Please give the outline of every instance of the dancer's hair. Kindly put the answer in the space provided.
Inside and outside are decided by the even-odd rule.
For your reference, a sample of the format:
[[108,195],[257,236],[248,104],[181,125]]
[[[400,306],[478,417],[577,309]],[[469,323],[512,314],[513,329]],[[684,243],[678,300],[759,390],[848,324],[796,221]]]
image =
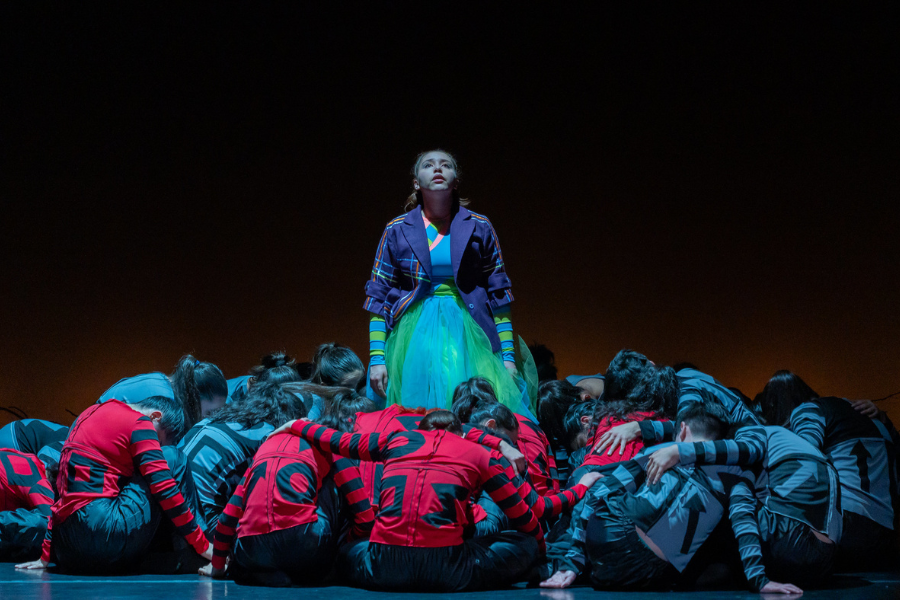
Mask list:
[[[449,157],[456,172],[457,180],[461,181],[461,172],[458,165],[458,162],[454,155],[442,149],[433,149],[418,154],[411,170],[413,178],[417,177],[419,168],[425,156],[433,152],[441,152]],[[414,190],[407,199],[403,210],[410,211],[423,202],[421,191]],[[461,206],[469,206],[469,200],[460,198],[458,190],[452,190],[454,204]]]
[[302,379],[297,369],[295,360],[283,351],[277,351],[266,355],[260,359],[260,364],[250,369],[249,373],[252,377],[252,384],[255,385],[267,383],[274,384],[298,381]]
[[566,441],[569,437],[564,421],[569,410],[574,406],[582,403],[582,389],[564,380],[546,381],[540,385],[538,395],[539,399],[538,418],[540,426],[552,443],[567,444]]
[[788,370],[779,370],[771,378],[757,398],[764,418],[769,424],[785,426],[789,423],[792,412],[798,405],[821,396],[803,381],[799,376]]
[[610,418],[626,421],[634,414],[640,412],[651,413],[653,419],[671,419],[675,417],[678,409],[679,383],[674,370],[670,367],[657,368],[652,365],[641,373],[637,381],[624,399],[611,399],[605,402],[598,402],[592,419],[592,425],[593,431],[605,419]]
[[344,432],[349,432],[353,430],[358,413],[366,413],[375,411],[377,407],[371,400],[349,388],[333,388],[331,396],[326,402],[326,411],[315,421],[326,426]]
[[729,416],[721,405],[714,403],[692,403],[680,412],[676,429],[676,433],[680,428],[680,423],[684,423],[689,426],[693,435],[706,440],[713,441],[725,437],[729,429]]
[[620,400],[625,399],[636,384],[645,370],[652,365],[651,361],[641,353],[626,348],[617,353],[607,368],[605,376],[604,400]]
[[150,396],[132,405],[139,409],[146,409],[157,410],[161,412],[160,427],[165,433],[170,444],[175,444],[183,437],[187,430],[185,419],[185,413],[182,404],[177,399],[164,396]]
[[570,406],[563,418],[562,423],[562,435],[559,441],[567,451],[572,449],[576,440],[580,434],[585,433],[585,429],[581,419],[584,417],[591,417],[598,401],[594,400],[585,400]]
[[432,411],[425,416],[419,424],[418,429],[424,431],[443,430],[452,432],[461,435],[463,431],[462,424],[457,416],[448,410],[441,409]]
[[253,386],[246,397],[242,401],[229,404],[216,411],[209,419],[211,423],[236,423],[245,428],[249,428],[263,422],[270,424],[277,428],[288,421],[305,417],[307,412],[302,396],[293,392],[288,388],[276,383],[261,383]]
[[451,411],[459,418],[462,423],[468,423],[473,422],[471,415],[478,405],[488,406],[498,403],[493,387],[487,379],[480,377],[474,377],[457,385],[452,396]]
[[313,361],[315,368],[310,381],[319,385],[347,387],[355,379],[359,379],[356,383],[357,387],[363,382],[366,369],[357,355],[348,347],[335,343],[328,343],[318,346]]
[[181,357],[175,367],[174,371],[169,377],[172,383],[175,396],[181,403],[185,414],[186,427],[190,427],[201,419],[201,402],[216,397],[227,397],[228,393],[227,382],[221,370],[214,364],[197,360],[190,353]]

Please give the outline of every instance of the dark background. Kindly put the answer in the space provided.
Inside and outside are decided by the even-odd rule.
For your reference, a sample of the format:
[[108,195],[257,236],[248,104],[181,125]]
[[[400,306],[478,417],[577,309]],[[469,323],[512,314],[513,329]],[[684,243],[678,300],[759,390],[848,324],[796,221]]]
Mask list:
[[121,377],[171,368],[184,351],[217,363],[229,378],[242,374],[263,354],[281,348],[305,360],[322,341],[340,341],[367,356],[367,316],[360,307],[376,244],[386,221],[401,213],[415,153],[438,146],[457,153],[472,209],[489,215],[498,232],[513,283],[515,332],[554,350],[560,375],[598,372],[623,347],[637,348],[661,364],[687,360],[752,397],[778,368],[794,369],[822,394],[874,399],[900,390],[900,296],[897,14],[858,6],[702,4],[662,9],[659,5],[472,3],[337,2],[190,6],[4,3],[2,10],[2,343],[0,347],[0,405],[20,405],[32,416],[67,421]]

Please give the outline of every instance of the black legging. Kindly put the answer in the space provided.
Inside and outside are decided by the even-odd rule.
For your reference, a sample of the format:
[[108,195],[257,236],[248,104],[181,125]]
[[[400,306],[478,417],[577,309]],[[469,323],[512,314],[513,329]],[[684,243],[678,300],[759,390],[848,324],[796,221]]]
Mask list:
[[516,532],[505,532],[489,536],[475,538],[456,546],[425,548],[397,546],[362,541],[344,546],[341,551],[340,566],[345,576],[354,586],[372,590],[390,591],[455,592],[504,588],[527,577],[531,568],[538,558],[538,543],[532,536]]
[[314,585],[320,583],[329,573],[337,553],[337,549],[331,527],[326,520],[320,517],[317,521],[263,534],[238,537],[234,545],[231,571],[237,583],[278,587],[293,585]]

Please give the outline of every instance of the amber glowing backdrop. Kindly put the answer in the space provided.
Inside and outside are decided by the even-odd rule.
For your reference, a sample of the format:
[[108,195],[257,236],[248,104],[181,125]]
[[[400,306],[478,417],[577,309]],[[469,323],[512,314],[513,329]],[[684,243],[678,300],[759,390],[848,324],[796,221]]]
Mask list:
[[897,21],[894,14],[821,7],[814,14],[793,7],[713,6],[661,13],[586,4],[528,12],[500,5],[455,5],[420,14],[395,3],[347,2],[326,8],[249,5],[238,12],[193,6],[165,12],[152,8],[3,7],[1,47],[7,69],[3,94],[3,271],[0,405],[21,405],[31,416],[67,421],[120,377],[170,368],[186,350],[220,365],[229,378],[243,373],[264,353],[281,347],[303,360],[323,341],[341,341],[365,356],[367,339],[362,289],[383,224],[401,212],[411,160],[418,151],[440,145],[458,153],[463,169],[463,193],[496,224],[513,283],[515,332],[553,349],[561,375],[602,371],[619,348],[634,347],[661,364],[687,360],[752,397],[777,368],[791,368],[822,393],[869,399],[900,390],[900,271],[898,190]]

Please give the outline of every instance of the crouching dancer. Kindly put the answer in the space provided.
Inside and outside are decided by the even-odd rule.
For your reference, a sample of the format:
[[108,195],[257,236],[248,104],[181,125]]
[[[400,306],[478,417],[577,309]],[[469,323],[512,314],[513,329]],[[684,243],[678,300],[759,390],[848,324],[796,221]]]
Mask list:
[[190,477],[184,457],[172,446],[185,431],[184,412],[181,403],[172,398],[157,396],[143,399],[139,403],[127,404],[114,400],[88,408],[76,420],[62,449],[58,482],[59,499],[54,503],[41,559],[16,566],[27,569],[43,569],[53,560],[64,570],[75,572],[111,572],[135,568],[153,541],[164,511],[181,537],[203,558],[211,559],[212,550],[181,492],[183,479]]
[[[238,582],[270,586],[309,585],[320,583],[330,571],[336,555],[343,522],[340,512],[349,512],[352,522],[350,538],[361,538],[371,531],[374,515],[357,468],[349,459],[336,457],[315,447],[287,430],[269,436],[256,452],[251,465],[219,519],[215,532],[213,562],[199,571],[201,575],[220,577],[224,575],[227,555],[232,551],[231,571]],[[351,427],[345,420],[330,419],[332,424]],[[337,490],[339,497],[338,506],[332,501]]]
[[35,455],[4,449],[0,453],[0,561],[33,560],[41,554],[41,544],[46,534],[48,521],[54,499],[52,488],[46,478],[44,466]]
[[[729,502],[728,491],[751,474],[735,466],[682,467],[666,472],[656,483],[648,480],[646,468],[652,454],[666,446],[646,448],[637,458],[620,463],[592,489],[573,514],[569,548],[553,548],[552,556],[565,556],[559,562],[559,570],[540,586],[554,588],[566,588],[574,582],[578,573],[589,568],[591,584],[598,589],[649,589],[670,587],[677,581],[701,546],[706,542],[720,521]],[[679,417],[677,440],[683,442],[698,442],[715,440],[723,436],[727,428],[728,416],[721,407],[696,405],[683,410]],[[774,583],[768,591],[778,591]]]
[[[494,459],[486,448],[461,438],[463,431],[459,418],[448,411],[438,409],[421,420],[418,430],[377,434],[344,434],[311,422],[299,421],[289,425],[292,432],[316,447],[351,458],[385,462],[377,513],[370,541],[363,540],[343,547],[339,567],[346,570],[346,576],[353,585],[375,590],[449,592],[500,588],[525,578],[539,554],[544,554],[544,537],[536,517],[521,498],[498,460]],[[504,511],[517,531],[463,541],[463,529],[468,522],[467,509],[470,496],[483,487]]]

